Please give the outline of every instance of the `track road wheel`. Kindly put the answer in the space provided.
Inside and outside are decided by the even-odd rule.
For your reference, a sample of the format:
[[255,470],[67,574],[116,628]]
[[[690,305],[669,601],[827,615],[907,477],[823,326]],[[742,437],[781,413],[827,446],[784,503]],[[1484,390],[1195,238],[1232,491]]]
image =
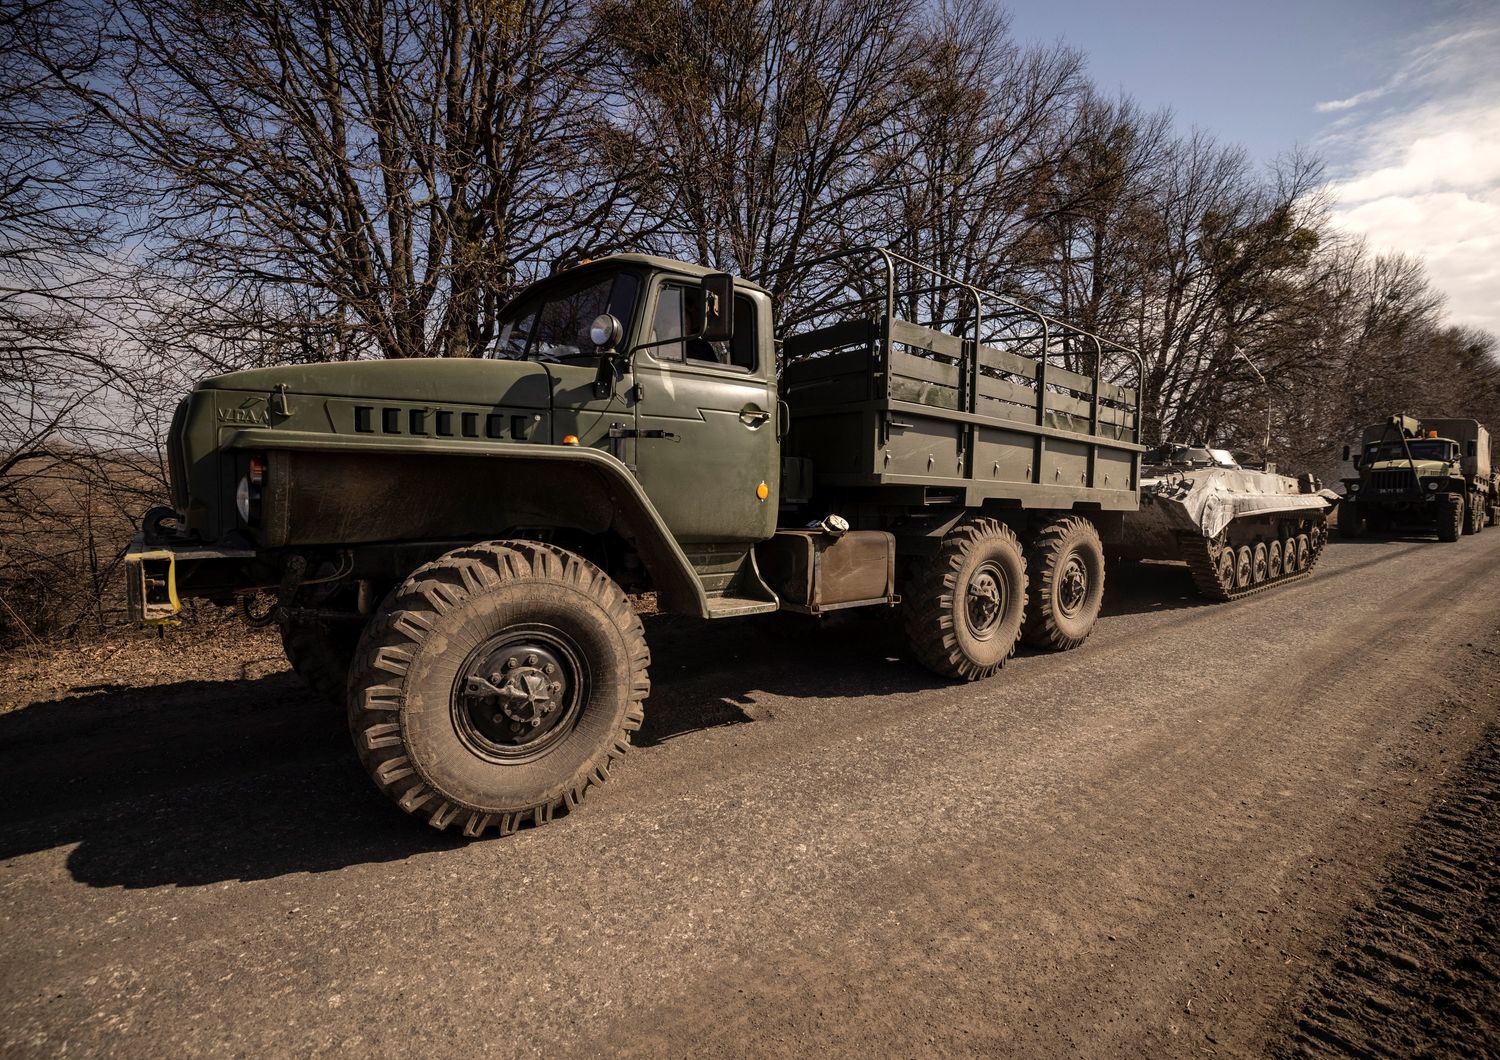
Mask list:
[[1295,540],[1295,547],[1297,559],[1297,569],[1300,571],[1309,569],[1312,561],[1312,547],[1310,538],[1308,534],[1304,533],[1298,535]]
[[560,810],[571,810],[629,748],[630,733],[640,727],[649,686],[649,654],[640,622],[620,588],[595,565],[563,549],[530,541],[501,541],[456,550],[416,570],[387,600],[362,635],[349,686],[349,722],[359,756],[378,787],[402,808],[441,829],[454,824],[473,837],[493,828],[506,835],[527,821],[543,825]]
[[1257,542],[1252,549],[1252,560],[1251,583],[1257,585],[1266,581],[1268,576],[1268,550],[1264,542]]
[[1236,552],[1235,579],[1235,587],[1240,589],[1247,588],[1252,584],[1253,556],[1251,549],[1247,546],[1240,546]]
[[1024,557],[1017,537],[1005,524],[993,519],[981,517],[968,520],[947,533],[937,553],[915,570],[909,596],[903,608],[905,631],[913,653],[924,666],[941,676],[976,681],[994,675],[1014,652],[1024,617],[1027,588]]
[[1022,638],[1026,644],[1045,649],[1066,650],[1080,646],[1094,628],[1102,603],[1105,575],[1105,562],[1101,540],[1093,523],[1081,517],[1066,517],[1049,522],[1038,531],[1026,552],[1027,578],[1030,589]]
[[1281,577],[1283,573],[1283,547],[1280,540],[1274,539],[1267,544],[1267,579],[1274,580]]
[[1445,542],[1453,542],[1458,540],[1462,534],[1464,522],[1464,502],[1461,494],[1447,494],[1439,498],[1437,504],[1437,535],[1439,540]]
[[1351,539],[1363,536],[1367,528],[1365,517],[1361,513],[1358,503],[1351,498],[1346,498],[1339,503],[1337,514],[1337,524],[1340,536]]
[[1215,570],[1220,588],[1226,594],[1234,589],[1236,580],[1237,554],[1234,548],[1225,545],[1218,553],[1215,563]]

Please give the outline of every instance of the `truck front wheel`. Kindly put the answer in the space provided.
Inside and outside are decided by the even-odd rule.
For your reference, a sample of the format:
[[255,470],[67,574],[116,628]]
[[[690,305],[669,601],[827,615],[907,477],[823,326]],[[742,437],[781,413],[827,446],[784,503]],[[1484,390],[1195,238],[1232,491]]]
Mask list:
[[1029,645],[1050,650],[1066,650],[1079,647],[1091,632],[1101,610],[1105,577],[1105,562],[1101,540],[1092,522],[1081,517],[1065,517],[1046,524],[1036,535],[1027,552],[1029,596],[1022,638]]
[[1358,503],[1347,498],[1340,502],[1337,512],[1337,526],[1341,536],[1350,539],[1361,537],[1366,529],[1366,519],[1361,513]]
[[973,518],[950,531],[935,554],[914,573],[904,607],[904,622],[909,643],[920,663],[941,676],[972,681],[993,676],[1013,654],[1019,638],[1026,608],[1027,582],[1023,552],[1015,534],[1005,524],[990,518]]
[[1465,515],[1464,500],[1462,494],[1449,494],[1439,497],[1437,504],[1437,534],[1439,541],[1452,542],[1459,540],[1463,530]]
[[280,624],[281,639],[285,656],[295,672],[312,690],[336,707],[342,707],[345,702],[351,662],[357,648],[361,627],[357,620],[337,621],[318,619],[291,618]]
[[494,828],[506,835],[528,821],[543,825],[559,811],[573,808],[629,748],[630,734],[639,728],[649,687],[649,655],[641,623],[616,583],[592,563],[563,549],[530,541],[503,541],[458,549],[418,569],[392,594],[364,632],[350,678],[348,705],[351,730],[360,758],[378,787],[403,809],[442,829],[452,824],[474,837]]

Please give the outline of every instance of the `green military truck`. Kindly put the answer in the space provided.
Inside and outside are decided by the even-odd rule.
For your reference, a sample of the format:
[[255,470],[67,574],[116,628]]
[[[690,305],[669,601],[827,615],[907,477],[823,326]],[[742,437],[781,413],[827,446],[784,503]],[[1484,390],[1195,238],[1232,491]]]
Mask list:
[[1082,644],[1099,613],[1105,575],[1102,541],[1139,502],[1139,358],[1131,351],[879,248],[857,248],[798,266],[803,323],[779,338],[767,289],[743,279],[655,256],[621,255],[583,263],[528,286],[503,309],[498,339],[484,358],[291,365],[206,378],[176,409],[169,438],[172,505],[150,511],[127,557],[133,610],[142,621],[171,622],[188,596],[242,604],[251,622],[279,625],[288,659],[312,686],[346,708],[357,751],[374,782],[407,812],[472,835],[547,821],[603,780],[642,722],[650,654],[631,596],[653,593],[660,611],[718,620],[783,610],[819,615],[843,608],[899,606],[914,656],[941,676],[972,681],[995,674],[1022,641],[1058,650]]
[[1477,534],[1500,517],[1499,485],[1492,473],[1490,436],[1486,428],[1473,419],[1421,418],[1401,414],[1363,429],[1358,453],[1345,446],[1343,459],[1352,461],[1358,476],[1344,479],[1345,494],[1339,506],[1338,524],[1342,537],[1360,537],[1368,530],[1433,529],[1440,541],[1453,542],[1465,534]]

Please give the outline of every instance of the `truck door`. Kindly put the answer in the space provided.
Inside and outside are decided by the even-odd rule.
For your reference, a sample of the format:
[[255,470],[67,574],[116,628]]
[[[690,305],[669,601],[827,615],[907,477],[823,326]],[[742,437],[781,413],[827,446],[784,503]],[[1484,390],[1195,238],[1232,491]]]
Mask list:
[[[741,291],[735,295],[735,332],[731,342],[711,344],[700,339],[688,339],[639,351],[633,367],[640,397],[636,412],[638,474],[641,482],[674,534],[683,542],[752,542],[770,537],[776,528],[779,467],[774,356],[769,342],[770,308],[765,295]],[[648,309],[646,343],[682,336],[701,288],[687,281],[664,278],[657,280]]]

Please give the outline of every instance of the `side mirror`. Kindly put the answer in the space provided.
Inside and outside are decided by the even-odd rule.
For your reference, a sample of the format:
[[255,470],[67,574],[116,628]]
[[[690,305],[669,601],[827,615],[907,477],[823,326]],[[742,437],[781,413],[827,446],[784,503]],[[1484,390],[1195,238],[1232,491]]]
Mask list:
[[593,390],[596,397],[601,398],[608,397],[612,391],[617,370],[617,348],[623,337],[623,329],[619,320],[611,314],[605,313],[595,318],[590,327],[590,339],[600,350]]
[[703,277],[701,283],[702,295],[700,306],[701,319],[694,322],[694,331],[707,342],[726,342],[732,340],[734,329],[734,277],[728,273],[714,273]]
[[1342,451],[1342,460],[1349,461],[1351,457],[1351,449],[1349,445],[1344,445]]

